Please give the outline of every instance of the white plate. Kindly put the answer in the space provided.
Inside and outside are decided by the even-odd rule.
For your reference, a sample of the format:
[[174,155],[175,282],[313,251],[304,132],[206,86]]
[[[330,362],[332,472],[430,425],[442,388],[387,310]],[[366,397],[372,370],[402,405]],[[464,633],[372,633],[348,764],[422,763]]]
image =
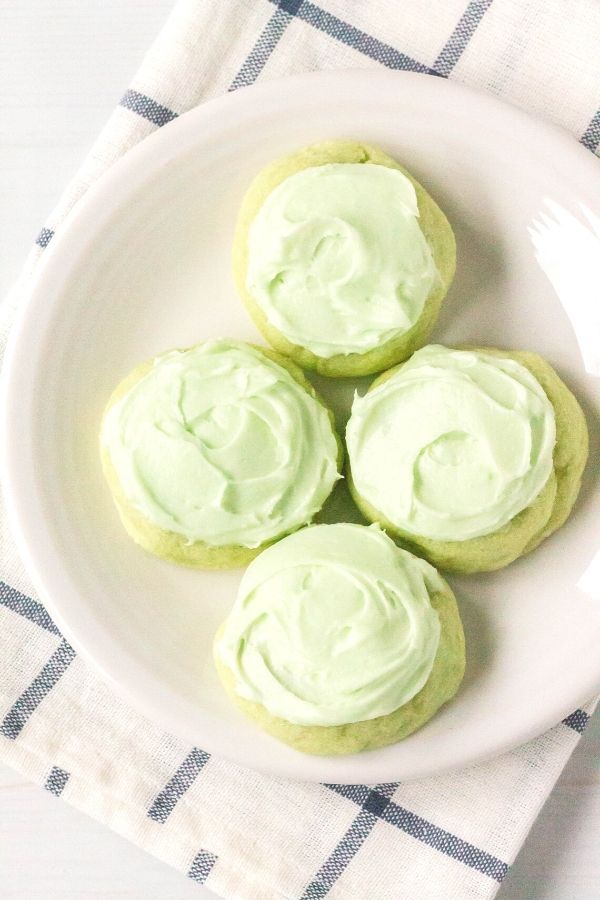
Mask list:
[[[7,363],[4,397],[6,492],[21,552],[41,598],[68,639],[131,702],[166,729],[241,764],[293,778],[334,782],[383,782],[420,776],[476,761],[523,742],[552,725],[600,690],[600,601],[577,586],[599,549],[600,495],[597,466],[589,465],[583,493],[569,524],[532,555],[497,574],[451,580],[459,598],[467,635],[468,671],[458,697],[419,732],[396,746],[348,758],[315,758],[297,753],[259,731],[228,703],[212,669],[212,635],[231,605],[240,573],[211,574],[187,570],[146,556],[123,532],[102,478],[96,449],[100,414],[112,388],[136,363],[164,350],[219,335],[258,339],[236,296],[230,276],[230,245],[237,208],[250,178],[271,158],[327,137],[355,138],[381,145],[419,177],[449,216],[458,239],[458,274],[433,337],[437,340],[535,349],[547,357],[575,390],[586,408],[594,445],[598,449],[599,380],[586,375],[570,322],[534,259],[526,228],[548,195],[575,213],[581,200],[600,211],[600,166],[571,137],[489,97],[440,79],[410,74],[353,71],[307,75],[241,90],[187,113],[128,153],[90,191],[45,252],[32,295],[14,333]],[[319,387],[343,409],[353,387],[319,381]]]

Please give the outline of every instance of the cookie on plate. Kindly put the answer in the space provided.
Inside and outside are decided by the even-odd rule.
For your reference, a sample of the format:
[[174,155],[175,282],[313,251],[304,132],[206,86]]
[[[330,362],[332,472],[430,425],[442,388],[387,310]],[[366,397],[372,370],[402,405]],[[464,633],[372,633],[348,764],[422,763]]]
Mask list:
[[397,547],[378,527],[346,524],[313,525],[283,539],[256,558],[244,573],[233,609],[215,638],[214,652],[217,671],[232,701],[266,731],[300,751],[321,755],[341,755],[381,747],[403,739],[429,720],[458,690],[465,668],[464,636],[455,597],[447,584],[430,564]]
[[105,412],[101,430],[101,454],[104,471],[125,528],[137,543],[159,557],[198,568],[226,568],[244,565],[274,540],[308,523],[322,507],[338,479],[342,456],[341,443],[335,432],[332,415],[305,378],[301,370],[275,352],[238,341],[221,339],[207,341],[190,349],[169,351],[136,368],[116,389]]
[[363,397],[356,397],[346,432],[350,491],[363,514],[440,568],[465,573],[498,569],[530,551],[565,522],[576,500],[589,449],[586,422],[578,402],[548,363],[535,353],[492,349],[453,349],[433,344],[416,352],[410,360],[377,378]]
[[317,144],[273,162],[255,177],[242,203],[234,239],[233,266],[238,291],[260,332],[274,347],[304,367],[328,376],[356,376],[378,372],[404,359],[426,341],[454,275],[456,254],[453,232],[444,214],[422,186],[395,160],[380,149],[355,142],[336,140]]

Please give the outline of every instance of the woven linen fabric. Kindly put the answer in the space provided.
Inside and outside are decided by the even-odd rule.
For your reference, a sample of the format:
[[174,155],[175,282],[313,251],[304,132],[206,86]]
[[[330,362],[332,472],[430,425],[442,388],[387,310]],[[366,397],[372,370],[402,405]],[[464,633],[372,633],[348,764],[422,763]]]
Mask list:
[[[4,514],[0,514],[0,759],[227,899],[266,900],[273,898],[355,898],[359,900],[459,900],[492,898],[586,724],[594,705],[578,710],[539,739],[483,765],[413,783],[345,786],[296,783],[251,772],[182,743],[129,708],[78,658],[36,597],[13,545]],[[5,305],[0,347],[2,352],[14,307],[24,301],[32,270],[69,211],[105,169],[140,140],[202,101],[260,80],[316,69],[383,66],[454,78],[487,91],[565,126],[593,153],[600,143],[600,5],[594,0],[358,0],[187,0],[178,4],[77,176],[42,229],[21,279]]]

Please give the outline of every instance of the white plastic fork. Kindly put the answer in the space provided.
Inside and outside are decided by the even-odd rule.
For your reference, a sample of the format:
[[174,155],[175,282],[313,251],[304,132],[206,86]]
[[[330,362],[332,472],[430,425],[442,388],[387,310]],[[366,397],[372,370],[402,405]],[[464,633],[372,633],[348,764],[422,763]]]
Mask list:
[[573,327],[579,346],[586,373],[600,377],[600,217],[584,205],[579,205],[585,222],[548,197],[544,201],[548,211],[541,211],[528,229],[534,247],[536,259],[552,284]]

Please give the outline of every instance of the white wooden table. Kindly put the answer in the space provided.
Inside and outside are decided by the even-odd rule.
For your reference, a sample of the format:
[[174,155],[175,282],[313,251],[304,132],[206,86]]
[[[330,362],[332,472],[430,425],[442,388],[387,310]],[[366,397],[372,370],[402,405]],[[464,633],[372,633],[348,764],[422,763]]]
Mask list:
[[[169,0],[0,0],[0,295],[8,289],[48,213],[122,93],[171,6]],[[105,900],[179,900],[215,897],[173,870],[0,765],[0,897],[4,900],[60,900],[98,898]],[[538,820],[513,869],[498,895],[501,900],[600,900],[600,718],[597,714]]]

